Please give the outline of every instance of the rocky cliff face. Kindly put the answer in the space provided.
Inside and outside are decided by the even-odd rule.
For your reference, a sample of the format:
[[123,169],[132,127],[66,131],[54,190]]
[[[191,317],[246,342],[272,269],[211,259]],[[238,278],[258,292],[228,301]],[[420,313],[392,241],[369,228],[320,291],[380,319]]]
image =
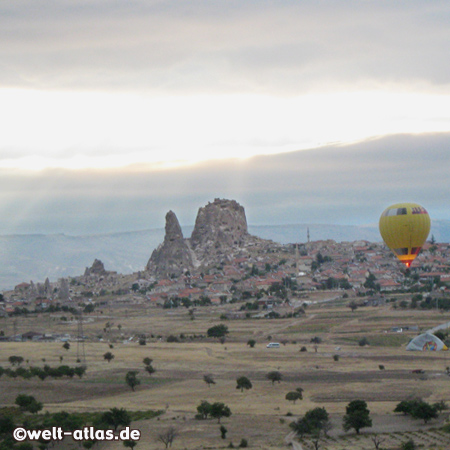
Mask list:
[[234,253],[243,247],[248,240],[254,238],[248,234],[247,222],[244,208],[236,200],[216,199],[214,201],[199,209],[191,239],[184,239],[181,228],[175,215],[171,210],[166,217],[166,232],[164,242],[152,254],[146,268],[153,275],[159,276],[173,274],[178,275],[184,271],[204,267],[231,258]]
[[214,256],[228,252],[234,248],[242,247],[248,235],[247,221],[244,208],[234,200],[215,199],[213,203],[209,203],[205,206],[199,209],[194,228],[190,241],[192,247],[196,254],[197,258],[201,261],[214,258]]
[[85,276],[89,276],[94,275],[101,276],[106,274],[107,273],[103,264],[101,260],[95,259],[91,267],[90,268],[86,268],[84,275]]
[[158,248],[154,250],[147,264],[146,268],[152,275],[159,276],[169,276],[173,274],[177,276],[184,272],[193,268],[192,255],[187,240],[185,240],[178,220],[174,212],[170,211],[166,214],[165,235],[164,242]]

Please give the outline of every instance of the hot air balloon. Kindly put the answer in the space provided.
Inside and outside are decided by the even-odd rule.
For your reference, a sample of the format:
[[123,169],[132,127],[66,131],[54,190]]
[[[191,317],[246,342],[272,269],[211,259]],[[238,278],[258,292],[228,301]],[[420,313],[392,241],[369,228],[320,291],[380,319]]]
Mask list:
[[424,207],[414,203],[399,203],[388,207],[382,214],[379,221],[379,228],[381,236],[388,247],[392,250],[399,260],[409,268],[411,264],[416,257],[427,238],[430,230],[430,218]]

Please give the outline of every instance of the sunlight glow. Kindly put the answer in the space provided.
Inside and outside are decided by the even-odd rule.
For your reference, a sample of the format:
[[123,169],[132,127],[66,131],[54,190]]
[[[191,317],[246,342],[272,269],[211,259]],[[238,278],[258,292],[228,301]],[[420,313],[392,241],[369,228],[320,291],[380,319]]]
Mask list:
[[47,168],[117,168],[135,164],[155,164],[162,166],[189,164],[205,160],[229,158],[248,158],[256,155],[280,153],[321,146],[330,143],[346,143],[377,136],[399,133],[418,133],[450,131],[449,95],[384,92],[358,92],[326,94],[311,94],[291,98],[257,95],[242,95],[160,96],[80,92],[50,92],[4,89],[0,91],[0,119],[2,126],[0,141],[0,168],[15,168],[29,170],[39,170]]

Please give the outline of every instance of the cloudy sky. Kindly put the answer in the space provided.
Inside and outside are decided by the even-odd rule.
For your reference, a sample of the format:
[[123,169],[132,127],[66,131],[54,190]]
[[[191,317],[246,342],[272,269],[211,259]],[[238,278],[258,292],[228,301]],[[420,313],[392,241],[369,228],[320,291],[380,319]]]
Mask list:
[[63,1],[18,0],[0,3],[0,213],[3,217],[0,233],[29,232],[101,233],[163,226],[165,210],[174,209],[183,224],[193,224],[197,208],[216,197],[234,197],[244,205],[253,224],[303,223],[308,222],[357,224],[377,221],[382,210],[392,201],[421,201],[437,219],[450,219],[449,183],[442,169],[448,163],[450,122],[450,10],[449,1],[407,0],[394,2],[374,0],[247,1],[229,0],[158,1],[68,0]]

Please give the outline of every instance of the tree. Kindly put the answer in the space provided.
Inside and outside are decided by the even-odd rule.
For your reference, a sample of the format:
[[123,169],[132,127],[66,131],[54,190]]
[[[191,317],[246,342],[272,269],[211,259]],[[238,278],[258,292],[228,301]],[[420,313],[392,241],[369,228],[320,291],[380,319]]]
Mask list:
[[156,372],[156,369],[151,365],[146,365],[145,367],[145,371],[150,375],[151,375]]
[[380,444],[381,445],[386,439],[381,437],[377,435],[375,435],[371,437],[371,439],[375,447],[375,450],[381,450]]
[[211,405],[210,413],[211,417],[216,418],[218,419],[218,423],[220,423],[220,419],[223,417],[228,417],[232,414],[230,408],[223,403],[219,402],[216,402]]
[[11,365],[15,366],[16,364],[19,365],[24,361],[24,358],[20,356],[10,356],[8,359],[11,364]]
[[394,412],[400,412],[404,414],[405,415],[409,415],[414,407],[418,400],[404,400],[397,404],[395,410],[394,408]]
[[356,302],[355,301],[351,301],[348,305],[348,306],[351,310],[352,312],[358,308],[358,306]]
[[416,419],[423,419],[425,424],[430,420],[438,417],[439,413],[436,407],[424,401],[417,401],[413,406],[410,412],[411,416]]
[[291,401],[295,404],[296,401],[302,399],[302,395],[300,392],[296,391],[290,391],[292,392],[288,392],[285,397],[286,400]]
[[140,380],[137,377],[137,371],[130,371],[126,373],[125,380],[128,385],[132,390],[133,391],[135,391],[135,387],[139,385],[140,384]]
[[105,360],[107,360],[109,364],[111,360],[114,359],[114,355],[110,352],[106,352],[103,356]]
[[4,434],[8,434],[13,432],[16,426],[13,419],[9,416],[4,415],[0,415],[0,435]]
[[212,406],[209,402],[202,400],[200,404],[200,405],[197,406],[197,410],[199,414],[199,416],[198,418],[205,420],[207,419],[211,412],[211,406]]
[[158,441],[162,442],[165,446],[166,450],[169,446],[171,446],[174,440],[177,436],[178,434],[175,428],[173,427],[169,427],[169,429],[162,433],[158,435]]
[[69,350],[70,348],[70,344],[69,342],[65,342],[62,346],[65,350]]
[[415,450],[416,448],[415,442],[411,439],[409,439],[409,440],[401,444],[401,450]]
[[208,374],[207,374],[203,376],[203,378],[204,382],[208,384],[208,386],[209,388],[211,384],[216,384],[215,380],[214,380],[212,375]]
[[343,419],[343,429],[347,431],[353,428],[358,435],[362,428],[368,427],[372,427],[372,421],[370,417],[370,412],[367,407],[367,403],[362,400],[355,400],[346,405],[346,413]]
[[246,377],[244,376],[242,376],[236,379],[237,383],[236,389],[241,389],[241,391],[242,393],[244,389],[248,390],[252,388],[252,384],[250,380]]
[[361,338],[358,342],[358,345],[362,347],[370,345],[368,340],[367,337],[365,337]]
[[296,422],[292,422],[290,426],[298,436],[303,437],[305,434],[310,436],[313,445],[315,450],[319,449],[322,438],[327,435],[327,432],[331,429],[331,425],[327,411],[323,408],[317,407],[307,412],[303,418],[301,418]]
[[74,368],[74,371],[75,375],[79,376],[80,380],[85,373],[86,371],[86,366],[78,366]]
[[218,337],[216,338],[224,337],[229,333],[228,328],[227,326],[223,324],[219,324],[208,329],[207,332],[208,337]]
[[152,365],[150,364],[154,361],[151,358],[147,357],[146,356],[143,360],[143,364],[146,366]]
[[326,435],[331,428],[331,424],[328,413],[325,408],[318,407],[308,411],[307,412],[304,417],[295,422],[290,425],[293,430],[299,435],[301,436],[304,434],[317,434],[319,431]]
[[224,439],[226,439],[226,435],[228,430],[222,425],[221,424],[220,430],[221,434],[221,438]]
[[253,339],[249,339],[251,340],[248,340],[247,345],[251,347],[251,348],[255,348],[254,347],[256,343],[257,342]]
[[40,411],[43,407],[42,403],[37,401],[33,396],[31,396],[24,394],[19,394],[16,398],[15,403],[19,406],[22,411],[26,411],[31,413],[34,414]]
[[125,427],[130,425],[131,419],[128,413],[124,408],[119,408],[114,407],[108,411],[104,412],[101,418],[101,422],[113,427],[115,432],[120,425]]
[[128,448],[132,448],[133,449],[137,444],[137,442],[132,440],[126,440],[123,442],[123,446]]
[[278,371],[272,371],[267,374],[266,373],[266,378],[270,380],[272,383],[272,385],[276,382],[280,383],[282,379],[282,374]]

